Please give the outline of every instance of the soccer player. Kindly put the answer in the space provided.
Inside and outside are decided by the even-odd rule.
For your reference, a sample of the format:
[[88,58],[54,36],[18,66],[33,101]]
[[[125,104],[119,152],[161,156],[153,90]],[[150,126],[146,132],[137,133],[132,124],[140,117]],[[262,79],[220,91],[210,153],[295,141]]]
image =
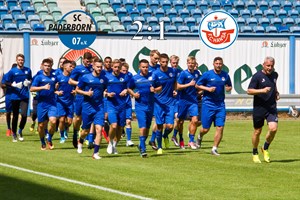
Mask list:
[[255,73],[252,78],[248,87],[247,93],[250,95],[254,95],[253,108],[253,121],[254,131],[252,136],[253,154],[253,163],[261,163],[259,158],[258,153],[259,138],[262,131],[262,127],[264,126],[264,120],[266,119],[268,126],[268,131],[266,137],[266,141],[261,149],[264,155],[264,159],[268,164],[270,161],[270,157],[268,149],[276,134],[278,126],[277,99],[279,101],[279,95],[276,84],[278,77],[278,73],[274,71],[275,58],[269,56],[264,59],[263,68],[262,70]]
[[59,95],[57,97],[57,107],[59,122],[59,127],[61,139],[60,138],[60,143],[65,143],[66,138],[65,137],[65,129],[67,129],[71,126],[73,118],[74,110],[74,104],[73,104],[75,92],[75,87],[71,85],[68,83],[72,70],[72,66],[71,61],[67,60],[63,60],[65,61],[62,63],[63,69],[63,73],[57,76],[57,80],[58,84],[57,89],[59,91]]
[[227,93],[232,90],[232,85],[231,80],[228,73],[222,70],[223,64],[223,59],[220,57],[214,57],[213,63],[214,69],[208,71],[203,74],[200,78],[197,83],[196,88],[204,91],[203,95],[202,106],[202,116],[206,116],[202,118],[202,127],[200,130],[200,134],[198,137],[198,143],[201,148],[201,143],[205,134],[209,131],[213,121],[216,128],[214,139],[214,144],[212,148],[211,153],[213,155],[219,156],[218,147],[222,139],[223,133],[226,118],[225,101],[224,103],[225,95],[225,89]]
[[[152,73],[157,76],[162,86],[162,90],[160,93],[156,93],[155,96],[154,114],[156,122],[157,128],[156,134],[157,142],[158,147],[157,154],[163,154],[162,147],[162,136],[164,139],[165,148],[169,148],[169,141],[168,134],[172,131],[174,122],[174,112],[175,100],[174,96],[178,95],[177,94],[176,89],[176,71],[172,68],[168,66],[169,58],[167,54],[160,54],[159,63],[160,63],[160,67]],[[165,130],[163,136],[162,134],[164,125],[165,123]]]
[[188,113],[191,118],[189,126],[189,141],[188,146],[192,149],[197,149],[194,139],[195,133],[197,129],[198,117],[198,110],[197,89],[194,87],[200,76],[199,70],[195,70],[196,60],[192,55],[187,58],[187,69],[181,72],[177,80],[177,89],[180,91],[178,107],[178,116],[179,122],[178,126],[180,141],[180,147],[184,149],[183,130],[183,125]]
[[112,73],[105,73],[108,80],[107,92],[104,93],[107,98],[107,105],[108,119],[110,123],[109,135],[110,139],[109,144],[107,148],[107,154],[118,154],[116,147],[118,142],[120,141],[121,135],[126,122],[126,112],[127,90],[128,76],[120,72],[121,67],[121,63],[118,59],[114,59],[112,63]]
[[[70,86],[71,85],[76,86],[78,85],[78,81],[83,75],[88,74],[92,72],[92,68],[91,64],[92,60],[92,54],[89,52],[85,52],[83,56],[83,64],[75,67],[75,68],[71,73],[69,81]],[[75,109],[75,115],[76,115],[73,120],[73,144],[74,148],[77,148],[77,141],[78,133],[82,120],[81,116],[82,110],[82,108],[83,96],[79,94],[76,94],[75,101],[75,106],[74,111]]]
[[[48,58],[42,60],[43,73],[36,76],[34,80],[30,89],[31,92],[37,92],[37,99],[38,103],[37,106],[38,126],[38,130],[41,143],[41,150],[46,150],[45,133],[45,129],[48,127],[48,121],[50,125],[48,139],[47,137],[48,142],[47,143],[50,150],[54,149],[54,146],[52,142],[52,138],[56,128],[56,122],[57,110],[56,106],[55,87],[57,80],[56,76],[51,73],[52,67],[52,61]],[[57,92],[56,95],[61,95],[61,92]]]
[[24,59],[25,59],[23,54],[18,54],[17,53],[16,58],[17,67],[12,68],[7,74],[7,76],[5,84],[7,86],[11,86],[12,91],[11,96],[13,116],[12,121],[12,128],[13,142],[17,142],[17,136],[16,134],[19,114],[19,110],[21,110],[21,120],[19,126],[18,134],[19,136],[19,140],[21,141],[25,140],[23,138],[22,131],[24,128],[26,124],[27,118],[27,114],[29,98],[29,87],[31,83],[32,77],[31,71],[28,67],[24,67]]
[[64,58],[66,57],[61,57],[59,60],[59,67],[55,70],[56,76],[57,76],[63,73],[64,67],[63,66],[63,62],[68,59]]
[[111,73],[112,71],[111,64],[112,66],[112,58],[108,56],[104,58],[104,67],[103,71],[106,72],[107,72]]
[[[131,140],[132,128],[131,124],[132,116],[132,107],[131,96],[129,95],[127,95],[126,106],[126,124],[125,129],[126,127],[126,133],[127,137],[126,146],[130,146],[130,147],[134,146],[134,144]],[[132,73],[127,70],[129,70],[129,66],[128,63],[124,62],[126,63],[121,64],[121,73],[122,73],[128,76],[128,80],[129,80],[133,77]]]
[[82,113],[82,119],[83,123],[82,125],[82,129],[78,143],[78,147],[77,152],[82,154],[82,147],[84,139],[89,132],[91,127],[92,123],[95,125],[96,133],[94,148],[93,159],[102,159],[99,155],[99,150],[102,137],[102,128],[104,124],[104,106],[103,97],[104,91],[107,86],[107,80],[104,73],[102,72],[102,68],[103,62],[99,59],[94,59],[93,66],[93,72],[85,75],[80,78],[78,85],[76,89],[78,93],[84,96],[82,108],[83,108]]
[[135,99],[135,110],[137,114],[137,119],[140,131],[140,135],[139,137],[140,143],[138,146],[140,153],[143,158],[147,157],[146,148],[146,142],[151,124],[154,108],[154,93],[161,91],[161,86],[158,80],[158,77],[148,72],[149,66],[149,62],[143,58],[139,63],[139,69],[140,73],[135,75],[128,83],[128,91]]

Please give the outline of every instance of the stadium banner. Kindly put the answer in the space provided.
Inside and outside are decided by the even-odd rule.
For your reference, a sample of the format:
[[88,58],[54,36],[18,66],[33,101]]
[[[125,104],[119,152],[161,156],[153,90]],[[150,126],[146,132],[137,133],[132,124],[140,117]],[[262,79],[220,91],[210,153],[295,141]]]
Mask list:
[[296,51],[295,54],[296,55],[295,58],[295,67],[296,65],[295,72],[295,92],[296,94],[300,94],[300,55],[299,57],[300,51],[300,38],[296,38],[295,51]]
[[[16,62],[16,58],[15,57],[18,53],[22,53],[24,52],[23,43],[23,36],[21,35],[0,35],[0,81],[2,81],[3,74],[8,72],[11,68],[12,64]],[[5,107],[5,102],[4,92],[1,87],[0,90],[0,110],[4,109]]]

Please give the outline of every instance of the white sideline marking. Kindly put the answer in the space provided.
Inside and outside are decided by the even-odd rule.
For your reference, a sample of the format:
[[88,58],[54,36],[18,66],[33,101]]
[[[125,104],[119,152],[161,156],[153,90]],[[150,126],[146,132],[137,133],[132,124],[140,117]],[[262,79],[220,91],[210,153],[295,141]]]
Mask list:
[[53,175],[41,172],[31,170],[15,166],[3,163],[0,162],[0,166],[14,169],[42,176],[60,180],[83,186],[89,187],[104,191],[121,195],[138,199],[145,200],[153,200],[153,199],[137,195],[116,190],[104,187],[91,184],[83,182],[70,179]]

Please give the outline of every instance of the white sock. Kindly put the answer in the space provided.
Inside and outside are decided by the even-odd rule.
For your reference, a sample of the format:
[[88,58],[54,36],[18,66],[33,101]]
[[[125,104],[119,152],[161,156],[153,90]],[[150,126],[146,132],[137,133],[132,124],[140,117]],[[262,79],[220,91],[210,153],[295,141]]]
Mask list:
[[217,150],[217,148],[218,147],[214,146],[212,148],[213,151]]

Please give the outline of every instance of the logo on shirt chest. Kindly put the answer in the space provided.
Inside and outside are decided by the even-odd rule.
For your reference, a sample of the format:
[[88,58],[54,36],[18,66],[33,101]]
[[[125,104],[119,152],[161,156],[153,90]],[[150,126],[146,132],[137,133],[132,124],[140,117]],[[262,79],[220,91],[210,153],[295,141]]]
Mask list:
[[262,83],[266,82],[265,81],[264,77],[262,80]]
[[28,71],[25,71],[25,74],[28,74]]
[[169,73],[169,77],[173,77],[173,73]]
[[122,78],[120,78],[120,82],[124,82],[124,79]]
[[105,81],[102,79],[100,79],[100,83],[103,83]]
[[225,81],[225,77],[220,78],[223,80],[221,81]]
[[148,77],[149,82],[150,81],[154,79],[150,76],[151,77]]
[[53,77],[50,79],[53,81],[55,81],[55,78]]

